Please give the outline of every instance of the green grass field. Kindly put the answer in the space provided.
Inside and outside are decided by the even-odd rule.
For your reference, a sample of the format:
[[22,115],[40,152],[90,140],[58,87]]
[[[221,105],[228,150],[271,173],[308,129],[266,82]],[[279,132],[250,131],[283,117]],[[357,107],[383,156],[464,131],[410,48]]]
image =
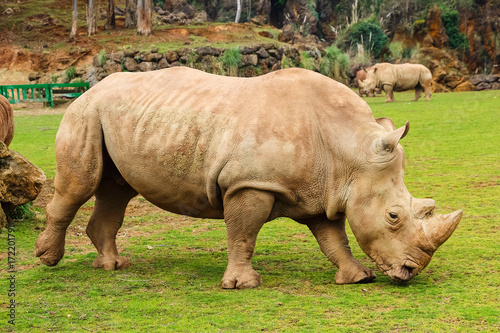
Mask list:
[[[401,142],[406,152],[406,186],[415,197],[436,199],[438,214],[463,209],[464,215],[455,233],[435,254],[430,264],[422,273],[407,284],[396,284],[382,274],[371,284],[337,286],[334,282],[335,269],[324,256],[307,228],[285,218],[266,224],[259,234],[253,266],[261,274],[265,284],[252,290],[222,290],[219,285],[227,262],[224,221],[194,219],[158,211],[142,199],[134,199],[117,240],[120,253],[130,258],[133,266],[121,271],[101,271],[91,267],[96,252],[85,234],[86,221],[90,217],[92,202],[82,208],[68,231],[65,256],[57,267],[45,267],[33,254],[36,237],[44,225],[43,208],[37,208],[36,219],[15,222],[16,270],[16,318],[14,327],[7,323],[9,279],[1,278],[0,287],[2,312],[0,330],[21,332],[72,331],[227,332],[243,331],[298,332],[449,332],[500,331],[500,148],[500,91],[434,94],[430,102],[410,102],[413,93],[396,93],[396,103],[386,104],[383,97],[367,98],[375,117],[387,116],[392,118],[398,127],[410,120],[410,132]],[[16,116],[16,134],[11,148],[19,152],[44,170],[49,178],[53,178],[55,167],[53,143],[61,115],[37,115],[33,116]],[[353,254],[364,264],[375,269],[375,265],[360,249],[349,231]],[[7,276],[7,233],[4,229],[0,235],[2,247],[2,277]]]

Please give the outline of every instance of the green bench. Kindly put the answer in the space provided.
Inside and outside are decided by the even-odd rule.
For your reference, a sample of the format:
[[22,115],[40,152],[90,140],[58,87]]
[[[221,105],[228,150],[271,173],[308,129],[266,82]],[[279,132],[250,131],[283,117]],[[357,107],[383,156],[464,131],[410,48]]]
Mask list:
[[79,96],[89,89],[89,82],[80,82],[78,83],[61,83],[39,84],[8,85],[0,86],[0,94],[4,95],[12,104],[30,102],[40,102],[47,103],[52,109],[54,106],[54,97],[61,97],[74,98]]

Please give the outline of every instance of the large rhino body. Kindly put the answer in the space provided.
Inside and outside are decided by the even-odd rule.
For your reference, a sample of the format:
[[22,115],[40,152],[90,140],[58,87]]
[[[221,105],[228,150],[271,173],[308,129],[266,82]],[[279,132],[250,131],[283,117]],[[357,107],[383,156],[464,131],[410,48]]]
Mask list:
[[423,92],[425,92],[425,100],[427,101],[431,98],[432,75],[428,68],[419,64],[400,64],[380,63],[373,66],[366,74],[366,79],[361,82],[360,88],[370,93],[378,88],[384,90],[386,94],[386,102],[395,102],[394,92],[410,90],[415,88],[415,96],[413,101],[417,101]]
[[6,146],[9,146],[13,139],[14,133],[14,120],[13,111],[12,107],[9,102],[4,96],[0,94],[0,141],[4,142]]
[[118,255],[114,238],[122,223],[127,202],[138,193],[154,204],[168,211],[198,217],[225,219],[228,245],[228,266],[222,280],[223,288],[241,288],[254,287],[262,283],[260,276],[252,267],[251,260],[257,235],[263,224],[278,217],[289,217],[308,226],[318,241],[321,249],[337,268],[336,283],[353,283],[372,280],[376,275],[352,256],[345,231],[346,216],[362,249],[375,260],[382,272],[398,280],[409,280],[428,264],[433,253],[452,233],[461,217],[461,211],[446,215],[431,214],[435,201],[412,198],[403,182],[404,152],[398,142],[407,132],[408,124],[396,130],[389,118],[374,119],[368,105],[347,87],[312,71],[297,69],[280,70],[257,78],[222,77],[186,68],[172,68],[153,72],[112,74],[80,97],[66,111],[56,137],[57,166],[54,197],[47,207],[47,226],[36,242],[36,253],[46,265],[55,265],[63,257],[65,231],[80,206],[95,194],[95,208],[86,231],[99,252],[93,266],[111,269],[127,267],[129,260]]

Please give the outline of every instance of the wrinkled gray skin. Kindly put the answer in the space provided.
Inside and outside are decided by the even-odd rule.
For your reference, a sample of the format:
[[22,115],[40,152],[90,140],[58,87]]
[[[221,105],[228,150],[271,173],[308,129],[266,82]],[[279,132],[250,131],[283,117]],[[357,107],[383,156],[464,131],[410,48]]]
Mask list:
[[168,211],[197,217],[224,218],[227,229],[228,265],[222,280],[222,288],[250,288],[262,284],[261,276],[252,268],[251,260],[257,235],[263,224],[278,217],[289,217],[308,226],[325,254],[338,269],[335,278],[336,283],[341,284],[372,281],[376,275],[352,256],[345,231],[346,216],[361,248],[374,260],[381,272],[396,280],[407,281],[419,273],[429,262],[433,253],[451,234],[460,220],[461,211],[446,215],[433,214],[434,200],[413,198],[404,185],[404,152],[398,142],[408,132],[408,124],[396,130],[390,118],[374,119],[368,105],[347,87],[312,71],[297,69],[285,69],[255,78],[221,77],[186,68],[172,68],[153,72],[113,74],[82,95],[66,111],[56,138],[57,167],[54,197],[47,207],[47,227],[39,236],[35,246],[36,254],[45,265],[56,265],[63,256],[66,230],[80,206],[95,194],[95,208],[86,231],[99,252],[93,267],[116,269],[129,267],[129,260],[118,254],[115,242],[117,231],[121,227],[127,202],[138,193],[154,204]]

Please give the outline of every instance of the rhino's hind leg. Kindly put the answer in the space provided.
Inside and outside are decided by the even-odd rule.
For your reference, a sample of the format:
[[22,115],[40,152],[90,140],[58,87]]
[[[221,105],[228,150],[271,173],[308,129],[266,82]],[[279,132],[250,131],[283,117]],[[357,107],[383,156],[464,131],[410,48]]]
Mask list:
[[335,282],[338,284],[343,284],[362,283],[369,282],[376,278],[375,274],[371,269],[367,268],[354,258],[349,247],[348,240],[345,230],[345,216],[333,221],[329,220],[324,218],[303,221],[310,229],[316,238],[322,251],[334,265],[339,268],[335,276]]
[[35,255],[46,265],[51,266],[55,266],[63,256],[65,251],[65,238],[67,228],[73,219],[80,206],[88,200],[92,194],[90,191],[80,196],[70,195],[68,190],[62,192],[58,190],[56,175],[56,187],[54,195],[50,203],[46,207],[47,225],[46,229],[39,235],[35,244]]
[[421,96],[421,95],[424,90],[420,85],[417,85],[415,88],[415,96],[413,100],[411,101],[418,101],[418,100]]
[[118,181],[110,177],[104,177],[101,182],[95,194],[96,200],[93,213],[86,230],[87,234],[98,251],[98,255],[93,263],[93,267],[108,270],[122,269],[130,266],[129,258],[119,256],[116,244],[116,236],[119,229],[122,225],[127,204],[133,197],[137,195],[137,192],[121,179]]
[[257,235],[263,225],[267,221],[272,209],[275,199],[272,193],[249,189],[245,189],[224,198],[224,215],[227,233],[228,253],[228,265],[222,280],[222,287],[230,289],[233,288],[243,289],[256,287],[262,284],[262,280],[259,274],[252,267],[251,260],[255,246]]

